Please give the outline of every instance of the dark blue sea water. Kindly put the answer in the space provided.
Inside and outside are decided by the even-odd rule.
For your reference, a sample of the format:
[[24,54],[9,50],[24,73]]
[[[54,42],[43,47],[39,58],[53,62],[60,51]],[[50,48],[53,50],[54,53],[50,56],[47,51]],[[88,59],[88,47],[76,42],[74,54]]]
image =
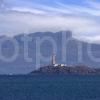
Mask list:
[[0,76],[0,100],[100,100],[100,76],[83,76],[65,75],[35,75],[33,76]]

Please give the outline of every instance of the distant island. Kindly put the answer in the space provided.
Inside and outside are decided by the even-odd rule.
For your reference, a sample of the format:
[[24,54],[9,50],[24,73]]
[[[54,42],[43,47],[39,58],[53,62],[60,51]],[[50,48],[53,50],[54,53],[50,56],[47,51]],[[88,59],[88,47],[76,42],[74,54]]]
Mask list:
[[37,74],[68,74],[83,75],[100,75],[100,69],[98,68],[92,68],[82,65],[72,66],[68,66],[64,64],[56,64],[56,55],[53,55],[52,58],[52,63],[49,65],[41,67],[40,68],[36,70],[31,72],[30,74],[32,75]]

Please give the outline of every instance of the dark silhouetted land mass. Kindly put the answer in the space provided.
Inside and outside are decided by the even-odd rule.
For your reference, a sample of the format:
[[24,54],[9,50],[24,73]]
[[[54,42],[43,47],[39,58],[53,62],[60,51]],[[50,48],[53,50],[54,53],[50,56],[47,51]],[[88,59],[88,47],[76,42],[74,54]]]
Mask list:
[[75,74],[78,75],[76,74],[81,75],[100,75],[100,69],[98,68],[93,68],[85,66],[62,66],[58,65],[58,66],[49,65],[47,66],[42,67],[37,70],[31,72],[30,74],[34,74],[32,75],[37,74]]

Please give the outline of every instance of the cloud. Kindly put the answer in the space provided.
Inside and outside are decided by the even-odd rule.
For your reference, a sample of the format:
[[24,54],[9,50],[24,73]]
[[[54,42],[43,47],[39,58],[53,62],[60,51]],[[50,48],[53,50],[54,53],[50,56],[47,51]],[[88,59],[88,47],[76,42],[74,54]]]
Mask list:
[[15,12],[11,12],[11,11],[9,12],[1,13],[0,16],[0,22],[1,22],[0,26],[1,30],[0,29],[0,34],[2,35],[6,34],[4,35],[12,36],[22,33],[27,33],[41,31],[52,31],[54,32],[62,30],[72,30],[74,34],[72,35],[75,36],[80,37],[82,35],[86,35],[87,32],[89,36],[90,35],[92,34],[99,33],[100,31],[100,27],[99,29],[100,24],[94,20],[90,18],[75,16],[66,16],[68,15],[64,16],[60,15],[59,16],[51,15],[37,15],[30,13]]
[[[68,10],[73,12],[73,14],[76,14],[81,15],[79,14],[88,15],[92,15],[89,17],[94,16],[100,16],[100,9],[94,9],[94,5],[92,5],[91,3],[95,4],[94,3],[91,1],[86,2],[90,5],[91,4],[91,8],[90,6],[89,8],[86,4],[85,6],[79,5],[69,4],[71,5],[60,3],[62,2],[57,2],[58,5],[64,9],[68,9],[66,10],[70,9]],[[100,5],[99,3],[98,5]],[[97,4],[97,3],[96,2],[96,4]],[[97,5],[95,5],[95,6],[96,6]]]
[[87,4],[91,6],[86,6],[71,4],[70,5],[61,3],[62,2],[58,2],[54,3],[57,5],[55,7],[43,5],[44,4],[35,4],[34,2],[34,7],[23,7],[18,6],[10,7],[9,10],[7,8],[5,11],[1,11],[0,14],[0,35],[4,35],[13,36],[23,33],[28,33],[40,31],[50,31],[54,32],[64,30],[71,30],[73,33],[73,37],[74,37],[80,40],[84,40],[92,42],[100,42],[100,34],[99,36],[100,30],[100,13],[99,8],[97,8],[91,2],[94,2],[89,0]]
[[37,9],[30,8],[18,7],[14,7],[11,9],[9,10],[20,12],[24,13],[25,12],[29,12],[35,14],[45,14],[45,11]]
[[87,1],[87,2],[90,6],[91,7],[97,10],[100,10],[100,3],[95,1],[96,0],[92,1]]

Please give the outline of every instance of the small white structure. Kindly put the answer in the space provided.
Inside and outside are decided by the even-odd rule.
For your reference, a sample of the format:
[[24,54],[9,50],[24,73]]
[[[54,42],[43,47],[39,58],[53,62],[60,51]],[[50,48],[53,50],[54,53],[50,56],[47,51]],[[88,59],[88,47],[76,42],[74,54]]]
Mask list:
[[57,64],[56,61],[56,55],[53,53],[51,62],[52,66],[57,67],[58,66],[63,67],[67,65],[65,64]]
[[66,65],[62,64],[61,63],[61,67],[64,67]]
[[55,64],[52,66],[56,67],[60,65],[59,64]]
[[52,61],[52,65],[55,65],[56,63],[56,56],[57,55],[53,54],[52,59],[51,63]]

